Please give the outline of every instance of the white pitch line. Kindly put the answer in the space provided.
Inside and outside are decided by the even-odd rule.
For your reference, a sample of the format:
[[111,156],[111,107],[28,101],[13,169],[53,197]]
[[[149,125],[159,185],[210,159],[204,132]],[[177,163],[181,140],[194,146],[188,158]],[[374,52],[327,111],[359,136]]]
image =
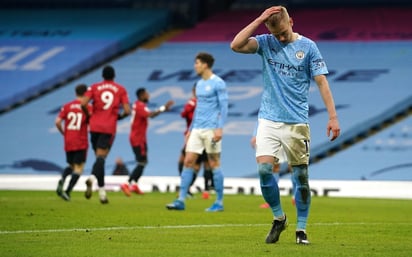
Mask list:
[[83,228],[61,229],[56,229],[34,230],[29,230],[7,231],[0,231],[0,234],[13,234],[36,233],[49,233],[70,232],[77,232],[82,231],[86,232],[97,231],[125,230],[151,229],[173,229],[196,228],[200,228],[223,227],[236,227],[257,226],[261,226],[265,225],[268,226],[268,224],[218,224],[204,225],[200,224],[198,225],[187,225],[165,226],[141,226],[119,227],[113,227],[91,228]]
[[[118,227],[112,227],[90,228],[52,229],[36,230],[28,230],[6,231],[0,231],[0,235],[3,234],[18,234],[41,233],[50,233],[73,232],[84,232],[101,231],[124,230],[154,229],[174,229],[197,228],[209,228],[232,227],[245,227],[270,226],[270,224],[213,224],[205,225],[199,224],[197,225],[187,225],[165,226],[134,226],[126,227],[122,226]],[[312,223],[308,226],[329,226],[362,225],[401,225],[412,226],[412,223],[368,223],[364,222],[350,223],[333,222],[329,223]],[[289,223],[289,225],[294,225],[293,223]]]

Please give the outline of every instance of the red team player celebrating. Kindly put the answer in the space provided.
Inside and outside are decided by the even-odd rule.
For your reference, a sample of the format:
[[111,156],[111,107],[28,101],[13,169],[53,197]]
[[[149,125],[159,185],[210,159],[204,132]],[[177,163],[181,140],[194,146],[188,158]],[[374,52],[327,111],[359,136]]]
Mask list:
[[130,196],[132,191],[138,194],[143,194],[143,193],[138,186],[138,181],[142,175],[145,167],[148,161],[147,154],[148,149],[147,146],[147,136],[146,136],[148,125],[148,118],[153,118],[157,116],[161,113],[169,110],[174,103],[171,99],[166,104],[161,106],[156,110],[150,111],[146,104],[149,102],[150,95],[145,88],[139,88],[136,92],[137,99],[133,105],[131,123],[131,130],[129,138],[135,157],[137,164],[129,177],[128,182],[121,185],[122,190],[126,196]]
[[[57,194],[66,201],[70,201],[70,194],[77,182],[83,170],[87,155],[88,143],[88,127],[87,122],[88,118],[83,111],[81,103],[81,100],[87,90],[87,85],[81,84],[75,87],[76,99],[65,104],[61,109],[55,121],[55,124],[60,133],[64,136],[64,149],[66,153],[66,160],[69,165],[64,171],[61,178],[58,183]],[[63,188],[66,177],[71,174],[71,178],[66,190],[63,192]],[[91,106],[87,105],[88,110],[87,113],[91,113]]]
[[[96,159],[93,166],[91,176],[87,179],[86,184],[87,188],[84,196],[88,199],[92,197],[92,186],[95,179],[97,179],[99,190],[99,198],[101,203],[105,205],[108,201],[104,187],[105,183],[104,179],[105,173],[105,160],[109,152],[114,140],[116,132],[117,121],[126,117],[130,114],[129,98],[126,89],[121,85],[114,82],[115,75],[115,71],[113,67],[108,65],[104,67],[102,74],[104,81],[93,84],[89,87],[82,102],[83,107],[90,101],[92,101],[93,110],[93,114],[90,118],[90,131],[92,147],[95,153]],[[120,106],[124,107],[122,113],[119,113],[119,108]]]

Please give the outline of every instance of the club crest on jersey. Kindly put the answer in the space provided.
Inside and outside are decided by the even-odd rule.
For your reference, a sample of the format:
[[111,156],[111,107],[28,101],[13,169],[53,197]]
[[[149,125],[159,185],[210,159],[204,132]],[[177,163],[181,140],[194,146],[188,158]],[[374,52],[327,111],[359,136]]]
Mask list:
[[300,51],[297,51],[295,55],[297,59],[301,60],[302,59],[304,58],[305,54],[303,51],[299,50]]

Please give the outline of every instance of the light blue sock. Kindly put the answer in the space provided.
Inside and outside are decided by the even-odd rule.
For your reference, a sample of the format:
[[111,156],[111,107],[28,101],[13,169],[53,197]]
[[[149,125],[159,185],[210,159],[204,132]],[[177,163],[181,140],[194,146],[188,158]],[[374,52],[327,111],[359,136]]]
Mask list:
[[214,186],[216,192],[217,198],[216,197],[216,202],[222,205],[223,205],[223,200],[224,182],[224,177],[220,167],[219,167],[212,170],[213,174],[213,178]]
[[295,186],[295,200],[297,212],[297,229],[301,230],[305,230],[311,202],[311,194],[309,185],[308,180],[308,165],[300,165],[292,167],[293,173],[292,175]]
[[179,195],[178,200],[182,201],[184,202],[186,198],[188,192],[188,188],[189,188],[191,183],[193,179],[194,174],[194,170],[190,168],[186,167],[185,166],[181,174],[181,179]]
[[260,183],[262,194],[266,202],[268,203],[272,210],[274,217],[282,217],[284,214],[281,205],[278,185],[273,174],[273,164],[267,163],[258,164],[258,171],[260,179]]

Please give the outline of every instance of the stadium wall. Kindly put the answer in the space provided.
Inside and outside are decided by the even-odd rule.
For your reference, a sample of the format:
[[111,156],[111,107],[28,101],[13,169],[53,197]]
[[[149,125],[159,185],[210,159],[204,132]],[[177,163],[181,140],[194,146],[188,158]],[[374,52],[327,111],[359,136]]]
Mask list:
[[[328,197],[376,198],[391,199],[412,199],[412,192],[410,189],[412,186],[412,181],[362,181],[310,180],[312,196]],[[56,175],[0,175],[0,190],[39,190],[54,191],[60,176]],[[170,177],[144,176],[139,181],[139,186],[141,190],[147,193],[156,192],[177,192],[179,188],[180,180],[177,176]],[[258,178],[226,178],[224,193],[229,194],[261,195]],[[120,185],[128,180],[128,176],[106,176],[106,190],[114,192],[120,191]],[[292,185],[290,179],[280,179],[279,184],[280,192],[282,196],[290,195],[292,189]],[[86,176],[82,176],[74,190],[83,191],[86,189],[85,184]],[[200,192],[204,184],[203,178],[199,178],[192,187],[196,192]],[[66,179],[67,184],[70,179]],[[96,184],[93,188],[97,188]]]

